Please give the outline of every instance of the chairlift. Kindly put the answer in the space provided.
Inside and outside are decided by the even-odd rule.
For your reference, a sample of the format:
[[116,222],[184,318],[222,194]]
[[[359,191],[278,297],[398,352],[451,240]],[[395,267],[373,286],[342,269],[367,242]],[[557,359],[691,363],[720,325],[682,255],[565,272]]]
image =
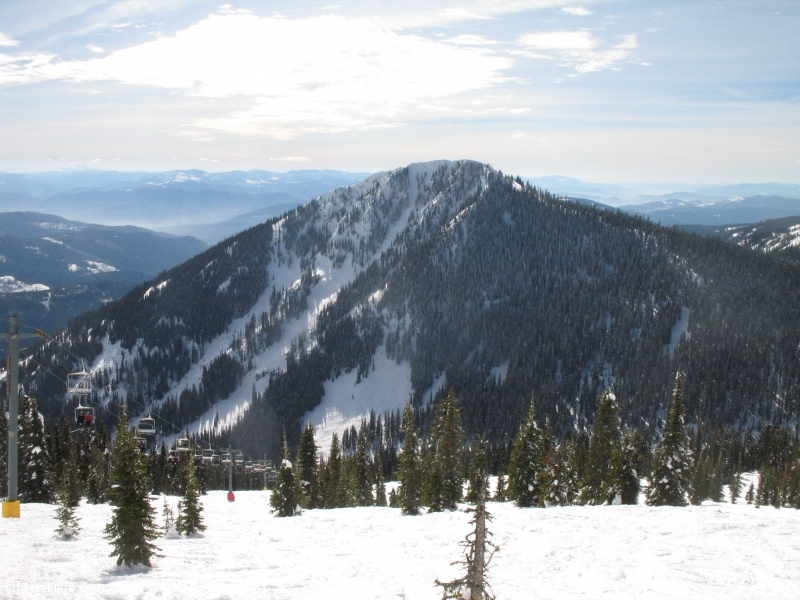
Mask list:
[[189,439],[185,437],[177,438],[175,445],[175,450],[178,452],[189,452],[191,449],[191,444]]
[[91,374],[85,370],[85,366],[82,359],[81,362],[81,371],[67,374],[67,393],[82,396],[89,395],[92,393]]
[[243,454],[239,451],[234,451],[234,461],[236,466],[239,467],[243,466],[245,461],[244,458]]
[[155,419],[151,417],[148,411],[148,416],[140,418],[137,428],[137,432],[140,436],[143,435],[156,435],[155,424]]
[[264,460],[258,460],[253,466],[253,471],[256,473],[262,473],[266,472],[266,461]]
[[254,468],[254,464],[253,461],[249,460],[244,462],[244,471],[245,473],[249,473],[253,472]]
[[221,463],[226,467],[230,465],[231,461],[231,455],[226,452],[221,455]]
[[75,410],[75,419],[77,424],[82,427],[87,427],[93,425],[95,417],[94,414],[94,408],[90,406],[84,406],[79,402]]
[[205,462],[209,462],[214,463],[217,456],[212,448],[210,447],[202,450],[202,460]]
[[144,453],[146,452],[147,446],[147,442],[146,438],[140,436],[135,438],[135,439],[139,452]]

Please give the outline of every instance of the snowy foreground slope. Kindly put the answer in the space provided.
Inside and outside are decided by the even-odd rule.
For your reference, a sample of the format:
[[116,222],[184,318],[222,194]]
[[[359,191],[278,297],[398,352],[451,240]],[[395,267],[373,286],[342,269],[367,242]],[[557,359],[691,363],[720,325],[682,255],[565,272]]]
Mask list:
[[[203,497],[207,530],[204,537],[158,541],[163,556],[152,569],[117,568],[101,532],[112,510],[106,505],[82,505],[78,511],[83,531],[79,540],[68,542],[54,538],[53,505],[23,505],[23,518],[0,520],[1,576],[4,598],[68,598],[317,599],[435,599],[441,597],[433,583],[436,577],[447,580],[459,572],[450,562],[461,557],[458,543],[468,531],[469,515],[462,511],[404,518],[397,509],[372,507],[306,511],[301,517],[280,519],[269,516],[268,492],[238,492],[236,503],[228,504],[222,491]],[[800,511],[714,503],[684,508],[652,508],[644,506],[569,507],[546,509],[521,509],[509,503],[492,505],[494,540],[502,546],[489,576],[498,599],[636,598],[777,600],[800,598]]]

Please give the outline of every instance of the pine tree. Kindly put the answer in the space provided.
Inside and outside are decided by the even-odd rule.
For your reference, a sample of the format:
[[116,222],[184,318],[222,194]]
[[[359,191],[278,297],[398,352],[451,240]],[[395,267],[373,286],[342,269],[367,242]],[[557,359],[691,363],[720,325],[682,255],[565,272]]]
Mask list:
[[509,497],[515,501],[519,507],[538,506],[541,493],[537,476],[544,466],[541,438],[541,431],[536,422],[536,415],[535,402],[532,396],[527,419],[522,424],[513,444],[509,466]]
[[579,481],[575,465],[575,440],[571,437],[567,437],[558,445],[548,461],[544,472],[544,476],[540,478],[541,488],[540,506],[564,506],[574,504],[579,490]]
[[473,503],[478,502],[481,491],[480,485],[486,485],[488,490],[489,481],[485,474],[488,473],[488,453],[485,439],[481,436],[476,435],[473,440],[472,447],[472,453],[469,468],[468,491],[465,498],[466,502]]
[[89,466],[86,489],[87,495],[87,501],[92,504],[99,504],[104,503],[107,499],[110,483],[110,467],[109,463],[110,453],[96,446],[92,446],[88,456]]
[[746,503],[749,504],[753,504],[755,498],[754,487],[752,481],[745,496]]
[[166,496],[163,496],[163,502],[162,515],[164,518],[163,532],[166,539],[180,536],[180,535],[175,527],[174,514],[171,506],[168,501]]
[[114,549],[110,556],[117,556],[117,564],[133,565],[142,564],[149,566],[158,549],[152,543],[158,536],[154,518],[155,511],[150,504],[149,495],[151,484],[147,473],[145,458],[139,451],[134,434],[129,430],[127,412],[122,406],[112,453],[111,488],[109,494],[110,504],[114,507],[112,521],[105,528],[106,539],[110,540]]
[[709,498],[714,502],[723,502],[723,460],[722,453],[720,450],[720,453],[713,465],[713,473],[709,485]]
[[188,536],[206,529],[202,519],[202,506],[199,502],[199,484],[197,479],[195,466],[192,459],[188,455],[183,459],[188,463],[184,471],[185,480],[184,485],[185,491],[183,499],[178,502],[178,517],[176,523],[176,529],[183,535]]
[[668,413],[664,436],[653,454],[653,469],[647,494],[647,504],[653,506],[687,506],[686,496],[689,488],[691,455],[683,417],[684,413],[683,395],[681,375],[678,371],[672,398],[672,402]]
[[501,470],[498,474],[495,493],[493,499],[494,501],[501,502],[505,502],[507,499],[507,477]]
[[353,495],[353,504],[356,506],[370,506],[374,504],[374,499],[372,493],[369,458],[367,451],[367,441],[366,426],[363,420],[358,434],[356,451],[353,457],[353,467],[352,471],[353,479],[352,491]]
[[324,508],[328,509],[342,507],[345,505],[341,488],[342,458],[339,443],[338,435],[334,433],[332,438],[331,447],[326,466]]
[[615,395],[607,388],[603,393],[596,410],[594,428],[591,439],[585,478],[583,482],[584,486],[581,492],[581,501],[585,504],[599,505],[613,502],[617,493],[617,485],[619,474],[619,462],[621,450],[621,426],[619,416],[619,409]]
[[375,478],[376,482],[375,489],[375,506],[385,507],[387,504],[386,489],[383,471],[383,463],[381,457],[380,450],[375,455],[374,468],[375,466]]
[[454,391],[451,387],[447,397],[441,400],[436,408],[432,428],[432,458],[426,484],[430,511],[453,510],[462,497],[463,483],[461,464],[461,452],[463,445],[463,432],[461,426],[461,415],[456,400]]
[[317,508],[322,504],[320,493],[318,474],[317,455],[318,450],[315,439],[313,425],[309,422],[302,433],[297,453],[296,472],[298,479],[298,489],[300,493],[300,504],[302,508]]
[[289,452],[288,443],[284,433],[284,457],[278,470],[276,486],[271,495],[270,499],[270,503],[276,516],[281,517],[287,517],[294,516],[298,505],[294,474]]
[[618,472],[616,486],[616,493],[620,498],[623,505],[632,505],[637,504],[641,486],[637,466],[639,462],[638,451],[635,433],[629,430],[625,434],[623,441],[618,463]]
[[731,478],[729,485],[729,491],[731,499],[731,503],[734,505],[741,494],[742,488],[742,484],[741,473],[734,471]]
[[63,463],[61,471],[61,477],[56,492],[56,498],[58,505],[56,516],[60,527],[55,531],[63,538],[70,539],[79,532],[78,521],[75,515],[75,510],[81,500],[81,488],[76,460],[75,451],[70,451],[63,456]]
[[697,453],[689,483],[689,500],[692,505],[699,505],[709,497],[711,464],[708,449],[699,444],[700,451]]
[[25,395],[19,397],[19,430],[18,465],[19,469],[18,480],[18,491],[20,501],[24,503],[29,502],[46,503],[51,501],[53,489],[52,478],[50,471],[50,459],[43,418],[37,409],[35,397]]
[[419,514],[422,485],[421,471],[419,461],[419,450],[413,412],[411,405],[407,404],[404,411],[402,430],[404,434],[404,444],[398,459],[398,477],[400,485],[397,494],[398,503],[403,513],[407,515],[415,515]]

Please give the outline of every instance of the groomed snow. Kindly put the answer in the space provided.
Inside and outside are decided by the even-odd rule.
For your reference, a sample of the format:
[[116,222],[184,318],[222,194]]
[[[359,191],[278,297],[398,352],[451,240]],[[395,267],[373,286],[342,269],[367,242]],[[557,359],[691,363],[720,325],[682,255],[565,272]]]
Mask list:
[[[227,503],[224,492],[214,491],[202,499],[207,530],[202,538],[157,540],[162,556],[152,569],[117,567],[101,531],[112,514],[109,505],[83,505],[77,510],[82,531],[77,541],[56,539],[53,505],[22,505],[22,518],[0,520],[0,543],[4,557],[0,569],[5,598],[157,599],[287,599],[345,598],[352,600],[438,599],[442,593],[432,584],[437,577],[447,581],[461,573],[451,562],[462,557],[458,543],[469,530],[469,514],[459,511],[404,518],[397,509],[373,507],[307,511],[300,517],[280,519],[270,516],[267,491],[236,492],[236,503]],[[502,546],[488,575],[498,599],[628,598],[635,599],[795,599],[800,597],[800,510],[711,503],[685,508],[622,506],[521,509],[509,503],[492,504],[494,540]],[[162,501],[153,502],[160,514]]]

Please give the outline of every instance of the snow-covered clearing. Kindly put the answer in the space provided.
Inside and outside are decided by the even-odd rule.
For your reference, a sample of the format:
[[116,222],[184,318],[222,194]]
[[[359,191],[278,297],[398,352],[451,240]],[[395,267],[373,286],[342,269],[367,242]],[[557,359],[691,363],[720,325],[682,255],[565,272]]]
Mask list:
[[372,408],[379,416],[388,411],[400,410],[410,401],[413,391],[411,381],[411,366],[406,360],[398,364],[393,360],[386,358],[385,347],[381,347],[374,356],[375,368],[374,375],[363,378],[358,384],[356,369],[324,384],[325,393],[321,402],[316,408],[305,415],[301,424],[310,422],[314,425],[317,444],[321,451],[328,452],[334,432],[340,434],[346,429],[354,425],[358,430],[362,418],[367,417]]
[[[107,505],[79,507],[82,533],[75,542],[56,539],[53,505],[22,505],[22,518],[0,520],[0,543],[4,556],[0,569],[5,598],[206,599],[435,599],[442,596],[433,585],[434,578],[449,580],[460,572],[451,562],[462,557],[458,543],[469,530],[469,515],[462,511],[404,518],[397,509],[373,507],[306,511],[301,517],[280,519],[269,516],[268,491],[237,492],[236,503],[227,503],[224,492],[212,492],[202,498],[207,529],[203,537],[157,541],[163,555],[152,569],[117,567],[101,532],[112,512]],[[488,575],[498,599],[630,598],[733,599],[795,599],[800,597],[800,510],[707,503],[699,507],[678,508],[635,506],[573,507],[522,510],[509,503],[492,504],[494,540],[502,546]]]
[[16,279],[12,276],[0,276],[0,293],[15,293],[32,292],[47,291],[51,288],[43,284],[28,284],[22,281]]

